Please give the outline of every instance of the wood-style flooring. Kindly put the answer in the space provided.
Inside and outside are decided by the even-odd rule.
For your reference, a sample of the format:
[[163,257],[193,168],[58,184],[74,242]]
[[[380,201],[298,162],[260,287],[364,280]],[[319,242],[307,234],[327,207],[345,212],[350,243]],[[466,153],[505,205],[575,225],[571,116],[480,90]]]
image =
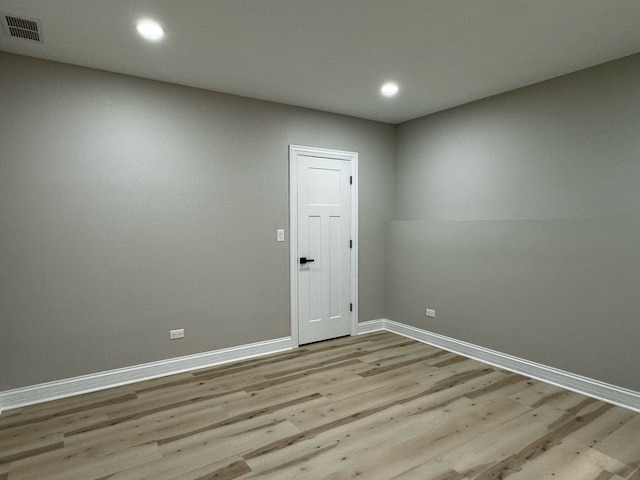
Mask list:
[[314,344],[289,352],[148,381],[5,412],[0,418],[0,480],[100,480],[183,479],[188,480],[255,479],[406,479],[433,480],[542,479],[603,480],[640,479],[640,414],[623,409],[388,333],[375,333]]

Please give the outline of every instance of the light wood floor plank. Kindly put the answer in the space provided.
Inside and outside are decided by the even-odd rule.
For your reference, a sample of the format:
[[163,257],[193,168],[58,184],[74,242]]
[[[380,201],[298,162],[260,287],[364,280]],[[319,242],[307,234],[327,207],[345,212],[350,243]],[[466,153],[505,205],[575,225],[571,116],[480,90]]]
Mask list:
[[498,479],[640,480],[640,414],[385,332],[332,340],[273,355],[147,381],[5,412],[0,418],[0,480],[43,479],[103,480],[324,479],[481,480]]
[[513,480],[524,480],[533,478],[546,479],[565,478],[594,479],[607,474],[613,476],[611,472],[621,467],[617,461],[594,449],[567,438],[563,442],[525,463],[520,470],[515,472],[509,477]]

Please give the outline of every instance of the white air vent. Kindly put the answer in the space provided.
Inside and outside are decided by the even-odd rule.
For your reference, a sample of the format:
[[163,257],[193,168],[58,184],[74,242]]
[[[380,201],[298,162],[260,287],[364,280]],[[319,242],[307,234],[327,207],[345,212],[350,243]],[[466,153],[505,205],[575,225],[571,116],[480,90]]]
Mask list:
[[38,42],[42,42],[42,35],[41,22],[38,20],[29,18],[19,17],[7,14],[2,14],[2,22],[5,29],[10,36],[34,41]]

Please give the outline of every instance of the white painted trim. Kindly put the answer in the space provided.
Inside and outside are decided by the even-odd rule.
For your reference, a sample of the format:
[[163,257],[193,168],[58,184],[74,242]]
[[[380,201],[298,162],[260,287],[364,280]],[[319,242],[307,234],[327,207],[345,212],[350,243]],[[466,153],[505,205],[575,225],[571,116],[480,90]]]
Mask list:
[[289,230],[290,256],[290,310],[292,346],[296,349],[299,345],[298,299],[298,247],[297,243],[298,231],[298,206],[297,202],[298,194],[298,163],[296,157],[295,150],[296,146],[290,144],[289,149],[289,219],[290,223]]
[[298,303],[298,252],[297,247],[298,225],[298,210],[297,206],[298,190],[297,184],[298,172],[298,155],[345,160],[350,161],[351,171],[354,181],[351,191],[351,237],[353,241],[353,249],[351,257],[351,303],[353,303],[353,311],[351,317],[351,335],[357,335],[358,311],[358,215],[358,152],[353,152],[295,145],[289,145],[289,193],[290,231],[289,235],[290,243],[290,276],[291,330],[292,345],[294,349],[299,346]]
[[276,339],[180,357],[143,364],[71,378],[0,392],[0,413],[5,410],[67,397],[146,380],[222,364],[285,351],[292,349],[291,337]]
[[359,196],[358,165],[358,152],[352,152],[353,157],[351,162],[352,168],[353,183],[351,191],[351,237],[353,241],[353,246],[351,258],[351,296],[353,305],[353,309],[351,317],[351,336],[357,335],[357,329],[359,314],[358,280],[359,272],[358,257],[359,259],[359,237],[358,200]]
[[357,333],[358,335],[370,333],[378,331],[382,331],[386,330],[385,325],[385,319],[379,319],[373,320],[358,323],[357,328]]
[[[6,410],[132,383],[222,364],[290,350],[294,347],[290,336],[266,341],[149,363],[0,392],[0,414]],[[357,324],[357,334],[365,334],[377,331],[388,331],[464,356],[613,404],[640,412],[640,392],[627,389],[527,360],[435,333],[382,318]]]
[[358,334],[362,334],[382,330],[394,333],[470,358],[510,371],[557,386],[622,407],[640,412],[640,392],[627,389],[545,365],[435,333],[386,319],[379,319],[358,324]]

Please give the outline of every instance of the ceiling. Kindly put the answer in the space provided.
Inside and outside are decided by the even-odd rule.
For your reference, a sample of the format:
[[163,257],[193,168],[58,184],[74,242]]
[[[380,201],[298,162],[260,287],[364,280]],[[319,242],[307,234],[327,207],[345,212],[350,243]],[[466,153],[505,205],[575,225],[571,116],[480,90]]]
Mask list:
[[[0,12],[41,20],[44,43],[12,38],[0,31],[0,50],[125,74],[392,123],[397,123],[639,52],[640,52],[640,0],[158,0],[0,0]],[[157,43],[144,42],[136,33],[135,24],[141,16],[158,20],[166,31],[165,39]],[[401,90],[394,99],[381,96],[378,88],[387,80],[396,80]]]

